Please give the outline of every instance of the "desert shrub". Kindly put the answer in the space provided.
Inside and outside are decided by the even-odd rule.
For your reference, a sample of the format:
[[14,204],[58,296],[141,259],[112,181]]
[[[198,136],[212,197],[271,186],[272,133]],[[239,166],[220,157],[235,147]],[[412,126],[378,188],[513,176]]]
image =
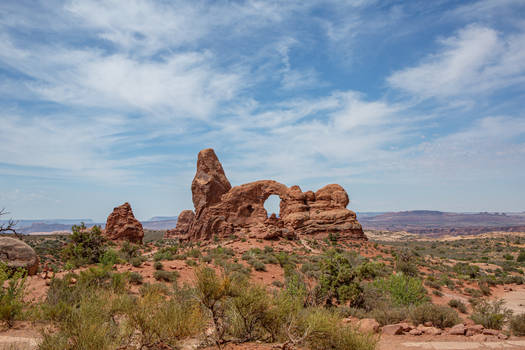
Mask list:
[[[160,249],[153,255],[154,261],[169,260],[174,260],[176,257],[178,250],[178,246],[170,246],[168,247],[164,247]],[[184,259],[186,258],[181,255],[179,259],[180,260]]]
[[464,276],[468,276],[469,278],[473,279],[477,278],[480,274],[480,269],[478,266],[469,264],[468,263],[458,262],[453,267],[453,271],[460,275]]
[[397,271],[405,275],[415,277],[419,274],[418,268],[414,261],[416,258],[413,254],[407,251],[402,251],[397,254],[395,267]]
[[376,348],[377,340],[373,335],[360,333],[355,330],[350,326],[341,324],[339,316],[335,313],[323,308],[304,309],[297,326],[295,330],[294,334],[290,334],[290,340],[294,343],[300,344],[303,343],[310,349],[315,350],[323,350],[327,349],[340,350],[346,349],[363,350],[372,350]]
[[525,250],[521,250],[519,254],[516,259],[517,262],[525,262]]
[[143,262],[143,261],[141,257],[134,257],[130,259],[130,262],[132,266],[137,268],[141,266]]
[[356,270],[357,276],[361,279],[373,279],[382,276],[386,276],[387,270],[385,264],[381,262],[365,262],[357,267]]
[[464,313],[468,312],[467,311],[466,305],[460,300],[456,299],[453,299],[449,301],[448,305],[453,308],[456,308],[459,312]]
[[485,328],[496,329],[501,330],[505,322],[509,319],[512,314],[512,311],[504,307],[504,302],[502,299],[498,299],[491,302],[485,300],[481,300],[473,306],[473,312],[470,318],[475,322],[484,326]]
[[84,294],[75,307],[67,309],[66,313],[58,325],[58,329],[52,332],[44,331],[42,343],[38,348],[42,350],[80,350],[97,349],[106,350],[115,349],[118,345],[121,338],[121,334],[117,326],[112,320],[112,303],[107,303],[110,299],[108,294],[99,292],[94,294],[92,291]]
[[24,306],[23,299],[25,291],[25,284],[26,280],[25,271],[21,270],[18,270],[14,272],[10,271],[6,264],[0,261],[0,319],[6,324],[8,328],[12,327],[14,321],[22,315],[23,308]]
[[230,321],[229,332],[242,342],[247,341],[251,341],[264,338],[265,333],[264,322],[268,320],[267,313],[270,308],[270,299],[264,287],[256,285],[252,285],[246,282],[242,282],[236,286],[235,296],[231,299],[228,311],[228,317]]
[[135,272],[131,272],[129,275],[129,279],[130,283],[138,285],[143,283],[143,276],[139,273]]
[[283,288],[284,287],[284,283],[278,280],[274,280],[273,282],[272,280],[272,285],[279,288]]
[[195,269],[195,276],[196,280],[195,285],[196,292],[195,295],[201,304],[212,319],[214,330],[215,343],[219,348],[224,342],[224,337],[227,331],[227,327],[224,321],[227,309],[226,307],[227,301],[232,295],[233,291],[231,279],[226,275],[217,275],[214,270],[207,267],[203,267]]
[[154,273],[154,278],[159,281],[172,282],[176,281],[177,277],[178,279],[178,274],[176,271],[172,271],[156,270]]
[[266,267],[265,265],[262,261],[258,260],[254,260],[251,264],[256,271],[266,271]]
[[423,324],[426,322],[432,322],[433,326],[443,329],[447,327],[451,327],[459,323],[460,319],[456,311],[450,307],[446,306],[437,305],[429,303],[425,303],[415,307],[410,311],[410,317],[414,324]]
[[436,296],[441,297],[444,295],[440,290],[434,290],[436,289],[432,290],[432,294]]
[[186,265],[193,267],[197,266],[198,264],[195,260],[187,259],[185,261]]
[[186,254],[187,257],[198,258],[199,258],[203,255],[202,254],[200,250],[196,248],[191,248]]
[[360,293],[358,284],[355,282],[357,275],[355,271],[353,270],[351,262],[348,257],[333,250],[331,250],[326,253],[321,262],[321,268],[319,278],[319,284],[321,293],[326,296],[327,300],[334,298],[341,302],[349,301],[351,304],[356,303]]
[[70,241],[62,250],[62,258],[76,267],[88,264],[96,263],[100,262],[100,259],[104,253],[106,248],[106,239],[102,236],[101,231],[99,226],[94,226],[90,229],[87,229],[83,223],[79,226],[75,225],[72,228],[72,233],[69,237]]
[[138,343],[140,348],[174,348],[178,346],[179,339],[194,335],[198,333],[204,329],[206,321],[199,304],[193,299],[182,293],[177,294],[172,298],[167,298],[165,294],[155,289],[150,289],[143,297],[131,299],[124,308],[124,312],[128,319],[128,326],[133,330],[137,330],[135,339]]
[[384,278],[374,281],[374,285],[383,291],[389,293],[393,304],[399,306],[420,305],[428,299],[426,291],[420,279],[402,274],[394,274],[387,278]]
[[525,313],[523,313],[518,315],[511,317],[510,322],[510,330],[511,328],[513,334],[517,336],[525,336]]
[[124,260],[129,261],[130,261],[130,263],[133,258],[139,257],[140,253],[140,249],[138,245],[131,243],[128,241],[124,241],[121,247],[120,252],[120,253]]
[[394,324],[406,320],[409,315],[409,310],[405,307],[397,307],[389,305],[383,305],[371,311],[368,315],[372,318],[376,319],[377,322],[382,326],[389,324]]
[[157,270],[161,270],[163,269],[163,265],[160,261],[156,261],[154,264],[154,269]]
[[210,255],[205,255],[207,256],[203,256],[201,259],[202,262],[207,263],[211,263],[213,261],[213,257]]
[[107,249],[102,255],[100,258],[100,263],[103,265],[108,266],[112,266],[119,262],[119,253],[112,249]]

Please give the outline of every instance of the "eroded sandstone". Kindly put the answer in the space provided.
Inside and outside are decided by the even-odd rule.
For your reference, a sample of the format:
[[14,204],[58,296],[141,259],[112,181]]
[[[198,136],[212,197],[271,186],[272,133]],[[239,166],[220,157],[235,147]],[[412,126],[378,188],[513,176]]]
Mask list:
[[135,243],[142,243],[144,235],[142,224],[135,218],[130,204],[126,202],[121,206],[114,208],[113,212],[108,216],[104,232],[104,235],[111,240],[126,240]]
[[[167,237],[177,237],[190,240],[208,240],[215,236],[222,237],[236,235],[266,239],[275,239],[281,237],[293,238],[300,236],[327,236],[331,234],[344,238],[367,240],[354,212],[346,208],[349,203],[348,195],[340,185],[334,184],[327,185],[315,192],[309,191],[303,192],[299,186],[289,187],[274,180],[261,180],[233,187],[232,188],[213,149],[206,149],[199,152],[195,177],[192,183],[192,195],[195,211],[184,210],[179,217],[176,228],[168,231]],[[275,215],[269,216],[263,205],[270,195],[277,195],[281,199],[279,218]]]

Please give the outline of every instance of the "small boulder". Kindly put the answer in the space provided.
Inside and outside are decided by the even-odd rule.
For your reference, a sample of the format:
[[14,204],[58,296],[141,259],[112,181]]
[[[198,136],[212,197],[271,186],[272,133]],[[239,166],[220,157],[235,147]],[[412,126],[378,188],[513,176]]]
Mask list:
[[505,340],[509,338],[508,335],[507,335],[503,333],[499,333],[498,335],[498,339],[503,340]]
[[498,336],[500,332],[500,331],[492,329],[483,329],[482,334],[487,335]]
[[429,335],[438,335],[442,334],[442,330],[438,329],[440,328],[432,327],[419,326],[416,328],[424,333],[424,334]]
[[402,327],[403,331],[403,332],[407,332],[411,331],[414,327],[408,323],[404,322],[400,323],[397,324]]
[[33,249],[27,244],[21,240],[9,237],[0,237],[0,260],[7,264],[8,267],[15,269],[21,268],[27,270],[28,275],[35,275],[38,270],[39,262],[38,257]]
[[413,329],[409,331],[409,334],[415,336],[419,336],[423,334],[423,330],[422,332],[421,330],[416,328],[417,329]]
[[449,334],[454,335],[465,335],[466,331],[466,327],[462,324],[459,324],[454,326],[449,330]]
[[403,333],[403,328],[401,325],[397,324],[394,324],[390,325],[386,325],[382,327],[382,333],[386,335],[402,335]]
[[476,334],[480,334],[482,333],[484,328],[482,325],[476,324],[475,325],[471,325],[467,326],[466,336],[472,336]]
[[380,328],[380,327],[379,323],[374,319],[369,318],[365,319],[361,319],[361,320],[357,322],[357,327],[361,332],[368,333],[378,333]]

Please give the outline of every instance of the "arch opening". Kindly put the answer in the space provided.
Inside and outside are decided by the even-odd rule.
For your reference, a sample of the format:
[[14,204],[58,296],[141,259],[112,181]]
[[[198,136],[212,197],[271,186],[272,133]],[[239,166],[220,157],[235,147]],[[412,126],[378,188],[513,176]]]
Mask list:
[[281,198],[277,195],[273,194],[268,197],[264,203],[264,207],[267,212],[267,216],[270,217],[274,212],[278,218],[279,216],[280,218],[280,206]]

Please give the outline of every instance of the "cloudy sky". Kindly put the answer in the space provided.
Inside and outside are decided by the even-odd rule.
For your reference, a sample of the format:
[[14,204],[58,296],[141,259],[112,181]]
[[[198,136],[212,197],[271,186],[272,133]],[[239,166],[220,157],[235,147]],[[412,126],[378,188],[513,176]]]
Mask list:
[[117,205],[129,200],[140,220],[156,215],[176,215],[181,209],[192,208],[190,186],[199,149],[214,147],[233,185],[261,179],[275,179],[288,185],[299,184],[303,190],[316,189],[327,183],[341,183],[349,193],[353,211],[428,209],[455,211],[524,211],[525,207],[525,4],[523,0],[437,1],[332,0],[246,1],[44,0],[6,0],[0,2],[0,203],[14,218],[103,218]]

